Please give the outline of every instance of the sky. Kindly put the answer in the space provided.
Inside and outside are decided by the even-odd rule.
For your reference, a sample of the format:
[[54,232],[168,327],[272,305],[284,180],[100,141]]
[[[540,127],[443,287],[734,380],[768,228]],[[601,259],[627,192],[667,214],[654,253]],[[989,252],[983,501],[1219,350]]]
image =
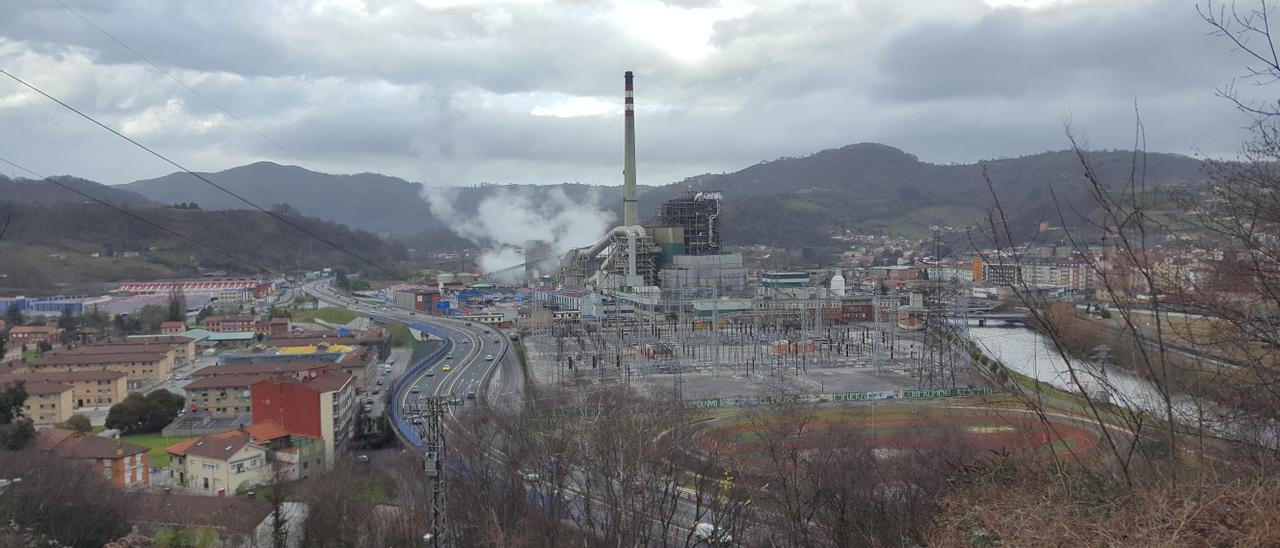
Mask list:
[[[756,163],[861,142],[885,142],[933,163],[962,163],[1065,149],[1068,126],[1092,148],[1131,148],[1136,105],[1142,116],[1148,150],[1214,157],[1235,156],[1248,121],[1214,91],[1244,74],[1246,61],[1200,19],[1191,0],[748,0],[322,0],[318,1],[0,0],[0,67],[195,171],[215,171],[264,160],[338,173],[379,172],[433,185],[496,183],[621,183],[623,71],[636,71],[638,182],[657,186],[698,174],[734,171]],[[0,74],[0,156],[46,175],[70,174],[112,184],[165,175],[173,168]]]

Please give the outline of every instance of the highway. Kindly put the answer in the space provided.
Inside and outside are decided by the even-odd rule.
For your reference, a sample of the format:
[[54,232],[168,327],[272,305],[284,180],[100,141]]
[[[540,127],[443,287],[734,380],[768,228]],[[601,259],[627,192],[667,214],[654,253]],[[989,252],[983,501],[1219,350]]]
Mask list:
[[[473,323],[438,317],[389,305],[375,304],[342,296],[328,285],[329,279],[303,284],[302,290],[323,302],[364,314],[392,319],[406,323],[416,322],[430,325],[445,331],[448,336],[447,349],[439,360],[415,374],[401,386],[399,392],[390,395],[391,401],[405,411],[404,415],[419,436],[425,437],[425,421],[416,424],[413,419],[417,412],[425,410],[424,399],[433,396],[451,396],[464,406],[473,405],[484,398],[491,404],[518,404],[522,396],[520,371],[513,352],[502,352],[510,343],[504,332]],[[651,516],[654,538],[666,538],[668,543],[678,546],[686,545],[690,537],[689,524],[704,519],[705,508],[699,509],[684,495],[675,501],[678,508],[675,523],[667,524]],[[603,501],[592,496],[589,502],[580,489],[581,478],[570,477],[565,495],[569,512],[579,516],[588,514],[587,505],[608,505]],[[541,492],[548,487],[540,482],[533,482],[530,486]],[[498,387],[491,391],[488,383]],[[451,371],[443,371],[447,365]]]
[[[391,319],[409,324],[416,322],[433,326],[448,334],[447,350],[443,358],[416,374],[403,385],[399,393],[390,394],[390,399],[401,407],[407,420],[411,420],[413,411],[421,408],[420,402],[431,396],[452,396],[465,405],[470,405],[482,398],[497,399],[490,396],[486,382],[492,374],[498,373],[506,385],[519,374],[515,359],[509,352],[502,352],[510,344],[504,333],[497,329],[470,322],[439,317],[390,305],[377,305],[344,296],[329,286],[329,279],[305,283],[301,289],[325,303],[367,315]],[[501,398],[519,398],[519,390],[500,390]],[[475,401],[469,397],[474,393]]]

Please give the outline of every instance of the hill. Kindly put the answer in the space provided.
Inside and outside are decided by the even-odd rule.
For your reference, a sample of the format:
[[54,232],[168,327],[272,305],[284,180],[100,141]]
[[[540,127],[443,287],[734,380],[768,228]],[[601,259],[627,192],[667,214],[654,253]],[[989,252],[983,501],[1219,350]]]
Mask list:
[[[1014,226],[1032,228],[1042,219],[1059,225],[1059,216],[1053,204],[1053,195],[1086,213],[1092,210],[1081,166],[1073,151],[1062,151],[970,164],[946,165],[928,164],[901,150],[881,144],[865,143],[822,151],[803,158],[787,158],[761,163],[733,173],[699,175],[643,195],[641,203],[651,209],[664,200],[690,190],[720,190],[725,193],[723,225],[726,239],[733,243],[749,244],[796,245],[820,239],[832,231],[849,228],[911,236],[923,236],[930,225],[964,227],[981,225],[994,202],[984,176],[984,170]],[[1152,187],[1183,185],[1207,180],[1201,161],[1175,154],[1147,153],[1146,158],[1146,183]],[[1133,153],[1126,151],[1088,152],[1090,163],[1108,185],[1122,185],[1128,178]]]
[[[0,242],[0,293],[91,290],[99,284],[129,279],[149,279],[197,275],[209,271],[224,271],[234,274],[257,274],[262,267],[276,272],[339,266],[369,272],[371,268],[348,256],[259,211],[204,211],[169,208],[130,208],[138,215],[202,242],[210,243],[252,264],[248,265],[168,234],[142,222],[99,205],[67,202],[52,204],[22,204],[0,201],[0,218],[10,216],[10,226]],[[403,245],[392,243],[366,231],[356,230],[330,221],[301,216],[279,207],[276,212],[287,215],[299,226],[389,269],[407,256]]]
[[[74,203],[82,203],[88,201],[85,197],[47,181],[26,179],[15,179],[0,175],[0,196],[9,201],[26,204],[50,204],[63,202]],[[68,176],[52,177],[62,184],[88,195],[115,205],[138,207],[152,207],[162,205],[141,195],[118,186],[110,186],[79,178]]]
[[[1052,197],[1087,212],[1091,209],[1079,162],[1071,150],[966,164],[941,165],[922,162],[912,154],[883,144],[861,143],[799,157],[763,162],[731,173],[698,175],[668,185],[640,188],[640,205],[643,218],[654,218],[660,202],[693,190],[719,190],[725,193],[724,227],[726,240],[734,244],[823,245],[829,233],[847,228],[921,237],[931,225],[962,227],[981,225],[993,201],[983,175],[985,169],[1016,227],[1034,227],[1041,219],[1059,224]],[[476,218],[486,198],[519,196],[531,204],[569,202],[620,214],[621,186],[561,185],[492,185],[425,189],[431,196],[448,196],[446,207],[434,209],[420,197],[424,188],[421,184],[376,174],[332,175],[264,162],[208,174],[209,178],[262,204],[287,203],[303,213],[391,236],[405,237],[418,249],[448,249],[458,246],[458,239],[439,237],[447,228],[463,233],[456,224]],[[205,209],[240,209],[243,204],[184,173],[119,186],[161,203],[196,201]],[[1145,157],[1147,184],[1156,187],[1195,183],[1207,179],[1199,161],[1182,155],[1149,153]],[[1089,152],[1089,159],[1105,181],[1121,185],[1128,176],[1132,153],[1127,151]],[[552,194],[561,193],[567,199],[557,200]]]

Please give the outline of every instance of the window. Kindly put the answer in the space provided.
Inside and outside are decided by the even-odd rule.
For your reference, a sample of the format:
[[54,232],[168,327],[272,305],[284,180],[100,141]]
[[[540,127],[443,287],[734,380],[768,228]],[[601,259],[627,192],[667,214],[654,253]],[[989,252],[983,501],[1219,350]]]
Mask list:
[[213,470],[215,471],[219,469],[219,465],[215,463],[206,462],[202,464],[202,468],[206,470]]

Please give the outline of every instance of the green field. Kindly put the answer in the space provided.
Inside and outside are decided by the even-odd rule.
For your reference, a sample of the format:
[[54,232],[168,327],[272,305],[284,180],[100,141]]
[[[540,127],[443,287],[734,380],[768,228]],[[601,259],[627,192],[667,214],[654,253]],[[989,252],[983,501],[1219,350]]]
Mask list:
[[193,438],[198,436],[174,437],[165,438],[159,433],[152,434],[138,434],[122,436],[121,441],[149,448],[149,453],[152,466],[167,467],[169,463],[169,457],[166,451],[167,448],[173,445]]
[[295,309],[290,311],[292,320],[296,322],[313,322],[318,319],[327,322],[337,324],[346,324],[359,316],[355,313],[344,309],[334,308],[321,308],[319,309]]

